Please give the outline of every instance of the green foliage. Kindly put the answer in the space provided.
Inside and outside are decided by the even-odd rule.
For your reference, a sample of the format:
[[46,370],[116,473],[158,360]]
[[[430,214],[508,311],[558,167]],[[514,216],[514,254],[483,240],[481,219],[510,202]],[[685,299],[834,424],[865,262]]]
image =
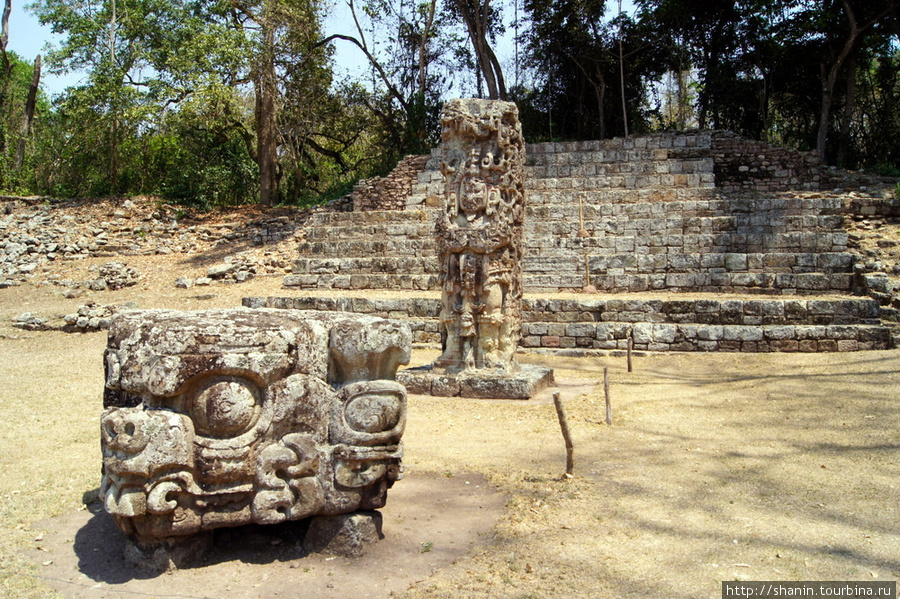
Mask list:
[[[245,3],[180,0],[37,0],[31,9],[63,39],[46,57],[51,72],[84,71],[83,84],[67,90],[51,103],[39,96],[34,131],[27,140],[24,164],[16,170],[15,155],[32,65],[10,53],[10,71],[0,74],[0,188],[7,192],[87,197],[114,194],[156,194],[170,201],[205,207],[256,202],[266,181],[274,185],[268,201],[298,205],[319,204],[349,192],[356,180],[387,173],[403,155],[425,153],[440,141],[439,107],[449,94],[471,95],[479,88],[473,52],[455,1],[359,0],[356,47],[370,54],[373,81],[333,81],[331,45],[321,40],[325,0],[251,0]],[[825,159],[830,163],[896,175],[900,151],[900,57],[894,33],[897,0],[854,0],[825,4],[794,0],[637,0],[639,11],[631,17],[616,17],[613,3],[602,0],[525,0],[520,24],[523,59],[530,74],[508,92],[517,105],[528,141],[605,138],[630,133],[697,126],[730,129],[744,135],[800,149],[816,148],[823,108],[823,76],[837,61],[849,38],[848,9],[866,26],[848,53],[833,90]],[[510,24],[494,2],[488,29],[497,33]],[[895,14],[878,17],[893,5]]]
[[882,163],[877,164],[873,165],[871,170],[880,176],[889,177],[895,177],[900,178],[900,167],[894,165]]
[[[21,134],[20,129],[23,119],[27,95],[32,81],[34,65],[27,62],[13,52],[8,52],[9,70],[5,72],[0,72],[0,188],[13,193],[28,193],[31,187],[32,151],[34,141],[26,136],[26,150],[22,167],[16,170],[15,164],[16,154]],[[39,122],[50,111],[45,95],[39,92],[36,105],[36,118]]]

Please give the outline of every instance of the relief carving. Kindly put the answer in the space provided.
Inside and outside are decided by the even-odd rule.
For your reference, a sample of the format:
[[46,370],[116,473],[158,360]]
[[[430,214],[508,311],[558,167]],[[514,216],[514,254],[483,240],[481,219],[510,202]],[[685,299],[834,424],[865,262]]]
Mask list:
[[220,527],[253,523],[268,524],[320,515],[333,515],[383,507],[388,488],[401,477],[402,436],[406,420],[406,389],[394,380],[397,367],[409,361],[411,334],[407,326],[367,316],[292,311],[239,309],[189,313],[155,310],[120,313],[112,323],[105,359],[107,377],[101,426],[103,465],[101,499],[119,527],[139,543],[149,545]]
[[522,283],[521,264],[523,245],[524,183],[525,148],[515,104],[488,100],[469,99],[448,101],[442,113],[442,173],[444,177],[444,205],[436,225],[441,266],[442,308],[440,318],[444,351],[434,366],[452,374],[472,370],[486,370],[501,373],[516,370],[514,356],[520,335]]

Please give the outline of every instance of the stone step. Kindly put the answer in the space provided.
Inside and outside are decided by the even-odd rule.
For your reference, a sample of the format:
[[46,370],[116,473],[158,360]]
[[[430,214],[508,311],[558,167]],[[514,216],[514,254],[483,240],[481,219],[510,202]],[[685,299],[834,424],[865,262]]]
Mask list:
[[822,352],[880,350],[894,348],[894,343],[890,328],[882,325],[735,325],[680,323],[640,323],[620,322],[554,324],[524,323],[520,347],[524,349],[536,348],[606,350],[626,350],[630,338],[636,351],[721,351],[744,352]]
[[306,242],[326,242],[333,244],[356,239],[361,240],[376,240],[381,241],[392,238],[413,239],[431,239],[435,238],[434,227],[434,221],[418,223],[384,223],[375,225],[369,224],[358,224],[350,222],[337,226],[319,226],[306,228]]
[[366,257],[382,257],[386,258],[395,257],[427,257],[436,255],[435,240],[426,238],[416,239],[400,238],[365,238],[347,241],[327,242],[301,242],[298,247],[300,257],[332,259],[327,257],[336,256],[349,258]]
[[[639,299],[591,298],[579,299],[524,298],[521,347],[563,350],[606,350],[625,349],[630,338],[635,349],[654,351],[854,351],[895,347],[891,327],[880,323],[878,302],[868,298],[842,297],[813,299],[783,298],[752,299],[720,297],[673,299]],[[250,307],[356,312],[404,320],[411,325],[416,343],[439,343],[438,317],[441,307],[439,299],[419,297],[384,298],[300,296],[276,298],[245,298],[244,305]]]
[[[764,219],[751,215],[740,215],[732,217],[673,217],[661,218],[626,217],[585,219],[587,238],[577,237],[579,227],[576,207],[557,211],[542,207],[529,210],[525,226],[526,247],[541,248],[611,248],[631,246],[696,248],[719,253],[744,249],[772,252],[788,249],[798,252],[805,250],[832,252],[846,250],[848,235],[842,228],[843,216],[804,216],[788,217],[764,225]],[[420,211],[425,217],[418,216],[413,220],[403,218],[404,212],[399,210],[396,222],[388,220],[371,223],[365,213],[334,213],[344,215],[327,225],[309,226],[306,231],[306,242],[327,242],[322,251],[333,251],[335,240],[347,241],[356,239],[380,241],[386,238],[433,240],[436,211]]]
[[[848,293],[854,279],[851,271],[853,255],[848,254],[686,254],[658,255],[614,254],[589,257],[590,283],[600,291],[611,292],[661,291],[812,295],[826,293]],[[349,251],[341,252],[342,258],[300,257],[292,263],[293,278],[284,280],[286,286],[356,289],[368,284],[377,289],[434,289],[440,271],[435,251],[405,255],[395,248],[390,252],[351,255]],[[547,293],[565,290],[579,290],[587,284],[584,272],[584,263],[567,257],[526,256],[523,265],[523,286],[527,291]],[[365,247],[376,248],[379,242],[369,242]],[[346,244],[348,248],[359,248],[354,244]],[[834,270],[821,270],[830,265]]]
[[411,290],[424,291],[437,289],[439,284],[438,274],[413,274],[379,273],[374,274],[366,273],[357,274],[349,273],[325,273],[323,274],[294,274],[286,275],[283,280],[283,286],[287,288],[315,289],[394,290]]
[[[603,191],[587,192],[577,189],[553,190],[527,190],[526,197],[526,209],[536,206],[567,206],[577,211],[580,196],[586,217],[596,209],[602,217],[621,213],[630,215],[647,216],[679,215],[702,216],[731,215],[741,213],[756,215],[766,214],[768,218],[784,216],[827,215],[844,215],[846,211],[840,198],[830,197],[741,197],[681,198],[663,202],[649,194],[628,194],[616,189],[614,193],[607,194]],[[633,200],[621,202],[617,201],[622,199]]]
[[[609,322],[638,323],[713,324],[745,326],[766,326],[785,325],[796,326],[881,325],[878,302],[870,298],[851,296],[834,296],[812,299],[796,298],[770,298],[750,299],[738,296],[722,296],[711,294],[695,294],[691,297],[658,299],[601,297],[586,294],[579,298],[561,299],[524,296],[522,303],[522,323],[557,323],[567,326],[574,323],[588,323],[592,325]],[[357,312],[383,317],[437,319],[442,308],[438,297],[396,297],[376,298],[344,296],[340,297],[311,295],[279,298],[257,298],[266,305],[254,307],[271,307],[326,311]]]
[[566,191],[608,193],[610,198],[616,197],[616,191],[621,199],[640,198],[644,201],[652,198],[659,202],[667,199],[699,197],[716,197],[713,172],[708,173],[648,175],[610,175],[542,177],[526,177],[525,186],[528,193],[547,191]]
[[[590,282],[598,291],[614,293],[655,291],[721,293],[788,295],[818,295],[834,293],[849,293],[852,287],[853,273],[794,273],[701,272],[693,273],[618,274],[591,275]],[[526,291],[537,293],[553,293],[559,291],[577,291],[583,288],[587,282],[583,274],[572,273],[534,274],[525,271],[523,285]]]
[[[609,274],[636,274],[705,272],[760,273],[772,274],[793,273],[851,273],[856,256],[846,252],[802,253],[687,253],[675,252],[663,254],[648,254],[605,252],[588,253],[589,272],[596,275]],[[533,274],[569,272],[584,272],[584,261],[573,260],[569,251],[552,252],[526,252],[523,265],[524,271]]]
[[320,210],[312,213],[306,227],[360,225],[383,225],[428,222],[434,223],[434,213],[430,210],[401,210],[343,212],[339,211]]
[[787,254],[822,253],[844,253],[848,248],[849,236],[843,232],[823,232],[752,235],[741,233],[695,234],[668,234],[664,231],[634,233],[629,235],[597,234],[580,237],[570,230],[562,233],[568,225],[560,222],[557,226],[543,233],[525,232],[525,255],[540,255],[567,250],[572,257],[582,259],[585,254],[635,253],[644,254],[677,253],[711,253],[715,254],[738,253],[754,254],[763,253]]
[[292,273],[297,274],[406,274],[412,275],[427,274],[436,274],[438,270],[438,261],[436,256],[420,257],[404,257],[393,254],[382,256],[329,258],[308,258],[302,257],[292,261]]
[[[674,152],[668,149],[644,149],[589,150],[585,149],[550,153],[546,152],[527,152],[533,147],[529,145],[526,149],[526,166],[568,166],[586,164],[611,164],[616,165],[624,163],[632,164],[666,162],[674,158],[691,158],[684,152]],[[695,161],[705,160],[702,156],[696,154]]]
[[687,186],[691,180],[699,184],[703,182],[703,178],[690,176],[697,175],[712,174],[714,166],[712,158],[694,161],[672,161],[665,159],[637,160],[630,162],[586,162],[565,165],[561,164],[535,165],[526,166],[525,171],[526,181],[547,178],[582,178],[590,182],[584,186],[593,188],[614,187]]

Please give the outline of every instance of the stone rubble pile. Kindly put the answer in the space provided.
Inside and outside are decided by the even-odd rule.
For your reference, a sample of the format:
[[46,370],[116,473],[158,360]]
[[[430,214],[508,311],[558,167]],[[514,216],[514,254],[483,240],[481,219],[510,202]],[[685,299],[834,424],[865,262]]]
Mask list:
[[[307,212],[285,208],[252,218],[237,217],[229,222],[214,214],[193,214],[181,208],[158,204],[150,199],[52,202],[5,198],[0,207],[0,288],[29,281],[38,282],[45,279],[45,269],[58,261],[101,257],[120,258],[126,256],[184,253],[197,254],[220,247],[233,247],[241,265],[231,276],[219,277],[238,282],[260,274],[285,274],[297,242],[302,240]],[[84,283],[67,281],[62,283],[94,289],[116,289],[136,283],[137,275],[120,262],[118,266],[99,273],[95,280]]]
[[107,289],[116,290],[135,285],[139,282],[140,276],[135,269],[120,262],[110,262],[97,267],[92,267],[88,270],[97,271],[98,276],[96,279],[85,281],[84,285],[93,290],[101,291]]
[[394,170],[385,177],[376,177],[360,181],[354,188],[350,196],[353,211],[391,210],[403,210],[414,185],[417,183],[419,175],[424,169],[431,155],[407,156],[400,161]]
[[60,329],[66,332],[92,332],[102,330],[108,330],[112,316],[120,311],[133,309],[137,306],[132,302],[120,305],[99,305],[93,301],[80,306],[75,313],[64,316],[63,320],[65,324]]
[[94,332],[109,329],[112,316],[121,311],[133,309],[137,307],[135,303],[131,302],[120,304],[100,305],[93,301],[79,306],[75,313],[67,314],[60,319],[52,319],[29,312],[22,313],[13,319],[12,327],[30,331],[60,331],[72,333]]

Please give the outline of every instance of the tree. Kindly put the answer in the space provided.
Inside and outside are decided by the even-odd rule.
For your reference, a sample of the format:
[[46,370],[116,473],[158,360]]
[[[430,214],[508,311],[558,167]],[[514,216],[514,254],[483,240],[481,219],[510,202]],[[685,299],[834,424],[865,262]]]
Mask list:
[[26,150],[33,141],[31,134],[35,120],[43,118],[49,111],[48,103],[37,85],[40,71],[40,56],[36,60],[34,66],[26,62],[13,52],[8,52],[9,69],[2,83],[4,101],[0,105],[0,188],[12,191],[27,191],[30,184],[31,174],[22,168],[28,158]]
[[490,0],[454,0],[455,12],[465,23],[472,46],[478,68],[477,72],[483,80],[487,88],[487,96],[491,99],[507,100],[507,92],[501,66],[491,46],[489,39],[502,25],[499,20],[499,14],[490,6]]
[[[851,55],[861,42],[861,38],[878,23],[900,8],[900,2],[893,0],[885,2],[859,2],[856,6],[848,0],[841,0],[841,6],[848,23],[849,31],[839,45],[835,43],[828,44],[833,48],[830,59],[824,62],[822,68],[822,83],[821,108],[816,145],[817,150],[821,156],[825,156],[827,136],[830,128],[835,89],[839,78],[848,61],[852,64]],[[855,79],[855,74],[851,74],[851,80]]]
[[[334,34],[322,39],[322,44],[338,41],[351,43],[362,52],[369,64],[373,76],[372,91],[364,102],[379,120],[390,138],[388,143],[397,150],[398,155],[427,152],[436,143],[439,133],[438,115],[442,91],[447,79],[437,72],[441,67],[447,69],[446,49],[454,45],[447,31],[449,15],[437,10],[437,0],[427,0],[411,3],[395,0],[368,0],[358,8],[354,0],[347,0],[356,30],[356,35]],[[360,99],[361,88],[357,87],[352,95]],[[378,31],[382,31],[382,36],[376,37]],[[368,21],[361,20],[361,13]]]
[[[605,20],[607,5],[603,0],[526,0],[524,7],[529,25],[524,36],[527,66],[538,75],[526,102],[520,106],[525,134],[530,139],[556,138],[593,139],[625,134],[628,126],[622,108],[624,91],[628,122],[637,130],[646,130],[648,118],[645,108],[650,83],[662,73],[662,61],[657,47],[643,40],[653,38],[639,24],[623,15],[621,19]],[[627,62],[627,70],[621,67],[619,40],[622,55]]]

